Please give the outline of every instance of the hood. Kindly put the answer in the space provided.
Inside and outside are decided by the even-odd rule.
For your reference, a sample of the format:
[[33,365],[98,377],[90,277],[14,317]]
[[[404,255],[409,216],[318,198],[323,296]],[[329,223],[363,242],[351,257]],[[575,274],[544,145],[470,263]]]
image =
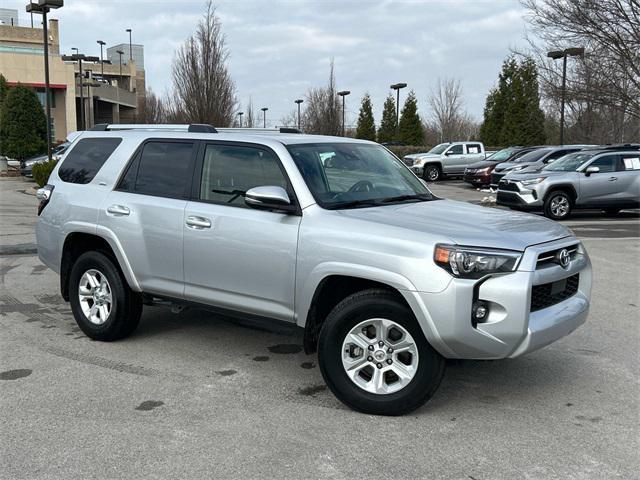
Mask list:
[[448,200],[431,201],[367,208],[342,210],[336,211],[343,216],[379,224],[380,232],[384,232],[384,225],[407,229],[442,238],[443,242],[449,241],[461,245],[506,249],[522,251],[528,246],[555,240],[572,235],[569,229],[558,223],[540,216],[518,212],[474,205],[468,203]]
[[482,160],[484,161],[477,162],[469,165],[467,168],[472,169],[480,169],[488,167],[492,167],[496,166],[499,162],[487,160]]
[[515,181],[515,180],[519,181],[533,179],[544,176],[545,177],[553,177],[573,172],[553,171],[545,171],[538,170],[534,171],[513,172],[504,177]]
[[405,155],[403,158],[415,159],[423,157],[440,157],[440,155],[439,154],[421,153],[415,153],[417,154],[413,154]]

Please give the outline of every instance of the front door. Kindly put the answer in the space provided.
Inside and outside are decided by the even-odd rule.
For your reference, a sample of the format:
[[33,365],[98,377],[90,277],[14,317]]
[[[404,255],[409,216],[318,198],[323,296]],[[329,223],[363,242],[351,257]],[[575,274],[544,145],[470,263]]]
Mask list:
[[443,165],[443,172],[448,174],[459,173],[463,172],[465,165],[463,144],[455,144],[448,148],[448,150],[444,153],[444,157],[442,161]]
[[598,158],[588,165],[588,167],[598,167],[601,171],[589,175],[583,174],[580,180],[580,187],[579,204],[597,207],[606,204],[612,200],[620,190],[619,176],[616,171],[618,155],[614,154],[609,154]]
[[216,142],[204,144],[196,169],[197,188],[195,193],[196,199],[189,201],[185,210],[183,230],[184,236],[185,297],[189,300],[238,311],[294,322],[294,296],[297,243],[300,216],[250,208],[244,203],[244,194],[248,189],[258,186],[282,186],[294,198],[289,182],[275,153],[258,145]]

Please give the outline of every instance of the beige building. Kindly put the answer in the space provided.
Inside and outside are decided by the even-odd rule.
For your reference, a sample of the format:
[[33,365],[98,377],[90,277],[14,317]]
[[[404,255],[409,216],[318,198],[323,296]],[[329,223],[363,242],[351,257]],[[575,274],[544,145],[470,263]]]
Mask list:
[[[78,61],[63,61],[60,51],[58,21],[52,18],[49,22],[49,56],[50,86],[52,90],[52,136],[55,142],[63,141],[70,132],[82,129],[81,92],[84,106],[85,128],[89,128],[96,123],[136,123],[145,95],[145,71],[137,68],[133,61],[123,61],[122,68],[119,63],[82,62],[83,78],[83,87],[81,91],[80,82],[80,66]],[[43,105],[45,97],[43,43],[43,33],[41,28],[35,28],[7,25],[0,25],[0,70],[11,87],[20,84],[31,88],[37,93]],[[92,41],[86,50],[81,47],[80,52],[90,55],[95,52],[97,45]]]

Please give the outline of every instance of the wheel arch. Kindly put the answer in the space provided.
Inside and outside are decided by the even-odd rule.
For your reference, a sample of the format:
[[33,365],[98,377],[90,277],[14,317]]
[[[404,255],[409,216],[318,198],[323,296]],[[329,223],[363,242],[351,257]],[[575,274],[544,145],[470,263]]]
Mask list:
[[543,201],[546,201],[553,193],[558,191],[562,191],[568,194],[571,198],[572,202],[576,202],[578,194],[575,188],[572,184],[566,184],[562,184],[552,185],[548,190],[545,195]]

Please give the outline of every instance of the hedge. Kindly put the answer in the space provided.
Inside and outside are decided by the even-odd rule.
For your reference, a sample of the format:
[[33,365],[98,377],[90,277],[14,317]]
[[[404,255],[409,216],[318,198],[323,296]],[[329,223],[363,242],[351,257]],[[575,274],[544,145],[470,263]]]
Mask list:
[[52,160],[43,163],[33,164],[32,171],[33,177],[36,183],[41,187],[45,186],[48,182],[51,173],[57,162]]

